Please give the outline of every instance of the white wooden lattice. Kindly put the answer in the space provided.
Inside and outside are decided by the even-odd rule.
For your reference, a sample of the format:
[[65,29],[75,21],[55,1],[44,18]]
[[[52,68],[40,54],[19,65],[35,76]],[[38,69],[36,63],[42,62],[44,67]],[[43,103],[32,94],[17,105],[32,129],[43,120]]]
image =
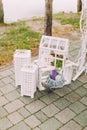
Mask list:
[[[41,39],[39,50],[39,68],[42,64],[42,66],[48,66],[46,65],[50,66],[48,68],[50,68],[51,65],[55,67],[56,69],[60,69],[63,73],[64,79],[66,80],[65,84],[69,84],[71,83],[72,75],[72,62],[69,62],[68,57],[69,59],[69,54],[68,56],[69,50],[69,39],[61,38],[60,37],[46,36],[43,35]],[[45,71],[43,68],[39,71],[40,74],[39,75],[40,83],[39,81],[39,86],[41,86],[41,80],[43,76],[42,77],[43,71],[43,70]],[[52,68],[51,66],[51,69],[48,69],[46,68],[46,72],[47,70],[51,70]],[[41,87],[40,91],[42,89]]]
[[62,63],[61,68],[63,69],[65,65],[65,62],[68,57],[69,42],[69,40],[67,39],[56,37],[49,36],[45,36],[43,35],[41,39],[39,50],[39,61],[41,65],[42,59],[46,64],[51,65],[52,62],[57,69],[57,65],[58,61],[62,62],[61,65]]

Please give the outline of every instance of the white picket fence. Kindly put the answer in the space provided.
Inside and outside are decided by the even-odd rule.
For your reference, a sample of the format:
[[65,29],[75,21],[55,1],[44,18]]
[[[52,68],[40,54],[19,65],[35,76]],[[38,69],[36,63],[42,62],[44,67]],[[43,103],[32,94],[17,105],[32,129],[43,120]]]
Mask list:
[[[15,22],[19,20],[23,20],[32,18],[33,17],[37,17],[44,16],[45,10],[45,0],[2,0],[3,4],[4,12],[4,22],[7,23]],[[53,0],[53,13],[56,13],[61,11],[68,12],[77,12],[77,0]]]

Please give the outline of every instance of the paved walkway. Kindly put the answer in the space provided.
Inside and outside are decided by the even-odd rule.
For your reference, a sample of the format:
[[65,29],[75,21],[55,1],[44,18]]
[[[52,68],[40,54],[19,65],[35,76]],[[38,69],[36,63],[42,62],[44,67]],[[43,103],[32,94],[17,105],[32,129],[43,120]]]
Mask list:
[[[23,96],[25,97],[21,97],[20,92],[20,87],[15,87],[14,70],[14,69],[13,65],[12,65],[1,69],[0,70],[0,130],[87,130],[87,75],[84,74],[84,73],[74,82],[73,82],[69,85],[65,86],[61,89],[57,89],[53,92],[49,94],[47,92],[43,91],[36,91],[34,100],[29,97]],[[72,56],[75,54],[74,52]]]

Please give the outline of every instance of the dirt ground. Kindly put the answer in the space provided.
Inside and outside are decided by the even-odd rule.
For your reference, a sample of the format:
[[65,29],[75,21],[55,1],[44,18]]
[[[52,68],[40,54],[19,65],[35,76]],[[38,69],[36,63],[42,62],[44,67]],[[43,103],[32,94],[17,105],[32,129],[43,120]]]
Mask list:
[[[71,45],[72,43],[73,45],[77,43],[80,43],[81,41],[81,33],[79,29],[74,29],[72,25],[66,24],[68,25],[61,25],[59,21],[55,20],[53,20],[52,35],[56,37],[66,38],[69,39]],[[28,20],[27,22],[26,20],[26,25],[29,26],[34,30],[38,32],[42,33],[43,36],[44,30],[44,21],[40,20],[42,21],[38,20],[40,21],[32,20]],[[32,51],[32,55],[35,56],[38,54],[38,48],[33,48]]]
[[[77,41],[77,39],[78,41],[81,36],[80,30],[79,29],[75,29],[71,26],[73,25],[66,24],[68,25],[61,25],[59,21],[55,20],[53,20],[52,35],[57,37],[68,38],[70,41],[75,40]],[[30,27],[34,30],[43,34],[44,32],[44,20],[28,20],[24,23],[26,23],[26,25]],[[1,27],[0,25],[0,37],[4,34],[2,33],[10,29],[12,27],[5,25],[7,26],[2,25]]]
[[[57,37],[68,38],[70,41],[75,40],[79,40],[79,39],[81,36],[80,30],[79,29],[75,29],[71,26],[73,25],[66,24],[68,25],[61,25],[59,21],[55,20],[53,20],[53,22],[52,35]],[[43,35],[44,29],[44,21],[40,20],[42,21],[27,20],[29,21],[26,21],[26,25],[30,26],[32,29],[38,32],[41,32]]]

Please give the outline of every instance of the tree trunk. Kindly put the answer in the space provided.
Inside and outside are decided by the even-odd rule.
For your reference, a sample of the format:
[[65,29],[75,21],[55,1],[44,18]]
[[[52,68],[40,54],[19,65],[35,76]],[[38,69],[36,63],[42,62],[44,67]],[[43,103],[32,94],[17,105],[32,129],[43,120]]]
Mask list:
[[82,1],[81,0],[77,0],[77,12],[80,12],[82,9]]
[[3,22],[3,15],[4,15],[3,11],[3,7],[2,0],[0,0],[0,22]]
[[45,19],[44,23],[45,21],[44,28],[44,34],[50,36],[52,35],[52,1],[54,0],[45,0],[45,17],[44,21]]

